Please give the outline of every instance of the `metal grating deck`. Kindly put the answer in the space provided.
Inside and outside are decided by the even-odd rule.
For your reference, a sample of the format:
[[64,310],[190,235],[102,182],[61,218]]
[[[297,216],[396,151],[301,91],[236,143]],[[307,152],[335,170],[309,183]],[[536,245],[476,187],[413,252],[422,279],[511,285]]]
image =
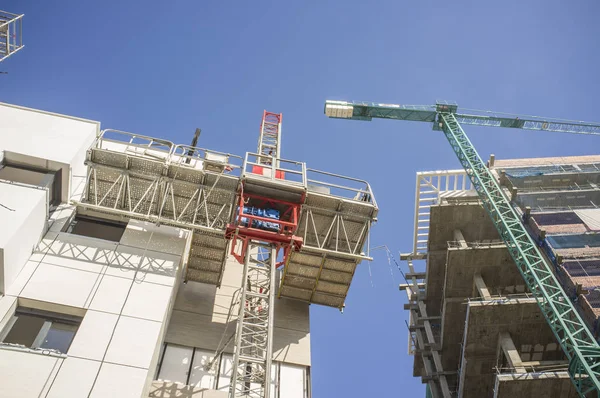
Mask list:
[[300,218],[297,235],[302,237],[304,241],[302,248],[299,252],[292,252],[285,266],[280,285],[279,296],[342,309],[357,266],[363,260],[370,260],[367,247],[366,254],[364,248],[368,241],[371,225],[376,219],[378,209],[368,185],[364,182],[365,186],[358,190],[358,194],[348,197],[341,196],[338,192],[326,189],[328,184],[322,183],[319,189],[312,183],[308,189]]
[[[105,130],[88,151],[86,163],[89,167],[84,200],[78,204],[82,209],[111,214],[194,230],[187,271],[185,279],[218,285],[221,279],[227,254],[228,242],[225,238],[225,228],[232,215],[240,179],[239,174],[240,167],[229,163],[230,156],[197,148],[176,146],[167,141],[110,130]],[[222,159],[221,163],[214,160],[218,155]],[[115,134],[122,139],[112,139]],[[212,155],[211,162],[205,159]]]

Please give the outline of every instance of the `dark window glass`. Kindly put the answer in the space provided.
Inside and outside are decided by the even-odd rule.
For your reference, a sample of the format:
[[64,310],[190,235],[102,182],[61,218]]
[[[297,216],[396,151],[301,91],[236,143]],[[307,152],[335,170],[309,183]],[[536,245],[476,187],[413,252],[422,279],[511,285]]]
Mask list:
[[81,321],[81,318],[46,312],[20,308],[16,312],[12,320],[4,331],[0,336],[5,335],[1,342],[21,345],[30,348],[41,348],[57,350],[62,353],[66,353],[69,348]]
[[79,326],[75,325],[65,324],[57,322],[52,322],[52,324],[39,348],[55,349],[63,353],[66,353],[73,339]]
[[3,342],[23,345],[31,348],[45,321],[44,318],[20,314],[22,315],[16,315],[17,318],[15,322]]
[[111,222],[78,216],[77,215],[69,226],[67,230],[68,233],[95,238],[117,242],[119,242],[126,228],[126,224]]

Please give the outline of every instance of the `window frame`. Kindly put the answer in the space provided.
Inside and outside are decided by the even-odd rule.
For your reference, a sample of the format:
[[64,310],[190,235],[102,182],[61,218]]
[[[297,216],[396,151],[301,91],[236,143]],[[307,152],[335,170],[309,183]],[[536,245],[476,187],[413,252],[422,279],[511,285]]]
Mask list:
[[[10,333],[17,322],[20,316],[25,316],[43,319],[43,323],[32,342],[30,346],[24,345],[17,345],[25,349],[40,350],[49,350],[54,351],[62,355],[66,355],[75,337],[83,319],[82,317],[41,310],[33,308],[23,307],[17,307],[11,318],[0,332],[0,345],[13,345],[14,343],[4,341]],[[55,348],[51,348],[41,347],[45,341],[54,324],[68,325],[76,327],[72,337],[69,342],[64,352]]]
[[[281,396],[281,366],[284,365],[303,368],[303,394],[305,398],[312,398],[311,383],[310,366],[299,365],[277,361],[271,361],[274,368],[274,374],[271,374],[275,384],[271,391],[275,393],[273,398],[285,398]],[[190,362],[185,375],[185,383],[176,381],[170,381],[182,384],[186,386],[190,386],[190,380],[192,373],[196,351],[207,352],[212,352],[212,350],[172,343],[165,342],[162,346],[159,358],[159,362],[156,369],[154,380],[160,380],[160,376],[163,365],[166,352],[169,346],[183,347],[188,349],[192,349],[192,353],[190,357]],[[212,390],[218,390],[223,387],[220,382],[220,378],[228,378],[223,371],[223,361],[230,357],[233,361],[233,355],[229,353],[221,352],[215,360],[213,367],[215,369],[213,377]],[[273,383],[269,381],[269,389]],[[229,385],[232,379],[229,376]]]

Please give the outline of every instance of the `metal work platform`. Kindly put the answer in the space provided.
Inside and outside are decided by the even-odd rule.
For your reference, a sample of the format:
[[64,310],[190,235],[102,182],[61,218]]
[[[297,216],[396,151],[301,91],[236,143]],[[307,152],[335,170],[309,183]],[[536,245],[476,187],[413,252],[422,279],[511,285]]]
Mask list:
[[[301,214],[297,234],[304,240],[301,251],[292,251],[286,261],[280,285],[279,297],[285,297],[338,308],[342,309],[357,265],[363,260],[370,260],[368,239],[372,223],[376,220],[378,209],[371,188],[367,182],[307,168],[306,173],[307,192]],[[366,254],[363,249],[367,242]]]
[[22,40],[22,19],[24,15],[18,15],[0,10],[0,62],[4,60],[24,47]]
[[186,278],[190,280],[219,285],[226,257],[227,242],[224,238],[225,227],[232,215],[236,198],[242,161],[241,157],[184,145],[175,145],[169,141],[113,130],[104,130],[88,151],[86,161],[88,168],[87,182],[83,201],[77,205],[89,212],[107,213],[193,230],[194,234]]
[[[184,145],[177,145],[165,140],[114,130],[104,130],[87,152],[86,163],[89,167],[83,201],[78,203],[79,209],[89,215],[105,216],[109,214],[124,219],[136,219],[194,230],[186,274],[187,280],[219,285],[228,253],[228,239],[240,234],[259,241],[278,242],[284,249],[283,269],[278,296],[334,307],[342,308],[357,265],[363,260],[370,260],[368,238],[372,223],[376,220],[378,208],[368,182],[306,168],[304,163],[247,152],[246,158]],[[277,209],[283,215],[280,221],[239,213],[243,203]],[[241,226],[241,218],[272,223],[280,227],[277,232]],[[234,241],[233,252],[239,247]]]

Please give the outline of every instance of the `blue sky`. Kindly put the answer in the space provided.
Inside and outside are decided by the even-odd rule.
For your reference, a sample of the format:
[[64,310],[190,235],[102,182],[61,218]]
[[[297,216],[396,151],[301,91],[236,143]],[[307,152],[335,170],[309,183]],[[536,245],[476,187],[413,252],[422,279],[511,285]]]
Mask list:
[[[309,167],[365,179],[371,182],[381,209],[372,237],[373,245],[387,244],[395,253],[411,249],[415,171],[460,168],[445,138],[426,124],[386,121],[356,122],[327,119],[323,114],[324,99],[341,99],[410,104],[433,104],[436,99],[452,100],[464,107],[598,122],[599,65],[600,5],[594,1],[412,2],[386,1],[211,2],[189,1],[158,2],[10,1],[3,1],[2,9],[25,14],[24,37],[26,48],[0,66],[0,101],[98,120],[102,126],[166,138],[187,145],[196,127],[203,128],[200,146],[242,155],[255,150],[262,109],[283,113],[283,157],[306,162]],[[343,315],[330,308],[311,307],[313,397],[422,396],[424,389],[418,379],[412,378],[412,358],[406,355],[407,335],[402,307],[404,296],[396,289],[401,277],[396,270],[392,276],[384,252],[374,252],[375,262],[359,266]],[[466,128],[483,159],[495,152],[497,158],[598,154],[599,140],[592,137],[483,128]]]

